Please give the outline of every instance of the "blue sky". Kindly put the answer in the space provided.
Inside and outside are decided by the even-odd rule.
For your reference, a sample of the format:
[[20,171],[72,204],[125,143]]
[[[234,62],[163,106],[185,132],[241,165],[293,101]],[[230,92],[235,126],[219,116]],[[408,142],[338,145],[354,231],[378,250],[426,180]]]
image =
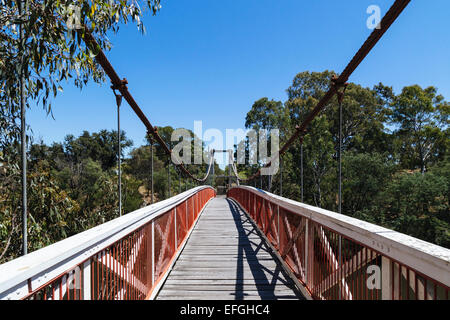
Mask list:
[[[368,5],[379,5],[384,15],[394,0],[319,0],[311,1],[289,0],[270,1],[266,0],[162,0],[162,9],[155,17],[148,14],[143,18],[148,33],[142,36],[134,24],[123,26],[117,35],[110,36],[114,48],[106,54],[120,76],[128,79],[130,91],[153,125],[193,128],[195,120],[203,120],[203,129],[214,128],[221,130],[243,128],[246,115],[254,101],[262,97],[285,101],[287,88],[296,74],[303,71],[333,70],[340,73],[371,32],[366,26]],[[414,0],[408,7],[349,80],[370,88],[379,82],[393,86],[396,93],[405,85],[436,86],[446,99],[450,101],[450,30],[449,26],[450,0]],[[84,130],[116,129],[116,113],[115,100],[108,82],[102,85],[92,83],[81,91],[71,83],[63,84],[64,92],[52,101],[54,120],[37,106],[28,112],[28,120],[36,139],[42,138],[46,143],[60,141],[68,134],[78,135]],[[125,102],[122,111],[122,127],[137,147],[144,143],[145,129]]]

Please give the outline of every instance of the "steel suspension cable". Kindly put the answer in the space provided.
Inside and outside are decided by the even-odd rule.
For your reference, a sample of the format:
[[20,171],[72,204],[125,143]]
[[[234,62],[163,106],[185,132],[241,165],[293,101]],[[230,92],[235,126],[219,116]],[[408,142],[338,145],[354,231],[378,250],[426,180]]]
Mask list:
[[[283,155],[299,136],[303,136],[306,132],[306,129],[311,122],[324,108],[337,92],[338,89],[344,84],[359,65],[370,52],[384,34],[407,6],[411,0],[396,0],[383,18],[380,23],[380,28],[375,29],[364,43],[344,70],[334,82],[330,89],[323,97],[300,125],[296,126],[296,130],[284,145],[275,157]],[[161,146],[167,155],[171,157],[172,151],[166,144],[158,133],[156,127],[152,126],[150,122],[138,105],[128,90],[127,85],[128,83],[126,79],[121,80],[95,39],[85,27],[82,37],[87,45],[97,49],[98,53],[95,58],[112,82],[113,86],[117,88],[142,122],[146,126],[147,130]],[[184,167],[183,163],[175,164],[189,177],[197,182],[204,182],[208,178],[208,174],[204,179],[199,179],[195,177]],[[249,181],[261,175],[261,168],[256,173],[247,179],[241,179],[241,181]],[[263,167],[269,167],[273,160],[271,160]]]
[[301,202],[304,202],[304,150],[303,141],[303,137],[301,137],[300,143],[301,143],[300,147],[301,157],[300,162],[301,160]]
[[178,170],[177,170],[179,178],[179,193],[181,193],[181,177],[182,175],[180,171]]
[[210,153],[210,157],[207,171],[203,179],[196,179],[197,182],[205,182],[208,178],[211,173],[211,167],[213,166],[214,158],[214,150],[212,150],[208,153]]
[[342,138],[343,134],[342,133],[343,118],[342,109],[342,105],[345,92],[347,86],[344,86],[344,88],[342,92],[338,92],[339,115],[339,127],[338,131],[339,131],[338,137],[339,141],[338,150],[338,212],[342,214],[342,142],[343,144]]
[[130,93],[127,86],[128,83],[126,79],[121,80],[117,73],[111,64],[95,39],[86,27],[85,27],[81,33],[81,37],[88,47],[95,48],[95,51],[98,52],[95,58],[106,74],[110,79],[114,88],[118,90],[125,99],[141,121],[145,126],[148,132],[159,144],[163,149],[166,154],[170,157],[170,161],[176,166],[180,168],[188,177],[198,182],[202,182],[206,181],[207,177],[203,179],[199,179],[193,176],[185,167],[181,162],[177,164],[171,160],[172,150],[167,145],[157,131],[157,127],[152,126],[152,125]]
[[[407,6],[411,0],[396,0],[381,21],[379,27],[374,30],[358,51],[353,58],[328,91],[306,118],[299,126],[296,126],[296,130],[284,145],[275,157],[280,158],[295,141],[300,136],[306,135],[306,129],[311,121],[318,115],[337,92],[338,88],[345,84],[350,76],[378,42],[381,38]],[[157,132],[157,128],[153,126],[137,104],[127,87],[128,83],[126,79],[121,80],[117,73],[111,64],[93,36],[85,26],[80,33],[81,37],[86,44],[92,48],[96,48],[98,52],[95,58],[110,79],[114,87],[121,92],[122,95],[147,129],[148,133],[152,135],[170,158],[172,151]],[[182,162],[174,165],[177,166],[190,178],[196,182],[204,182],[208,177],[208,173],[204,179],[199,179],[193,176],[185,167]],[[261,175],[261,168],[255,174],[246,179],[239,179],[242,181],[248,182]],[[26,191],[23,191],[23,197],[24,207],[26,207]],[[272,160],[263,167],[270,167]],[[24,232],[24,237],[26,240],[26,232]],[[24,224],[26,229],[26,218]],[[22,188],[26,190],[26,186]],[[26,252],[26,247],[23,251]]]
[[170,171],[171,163],[169,159],[168,161],[167,169],[168,171],[168,196],[170,199],[171,195],[171,186]]
[[[22,255],[27,255],[28,251],[28,217],[27,178],[27,157],[26,116],[26,77],[28,73],[28,67],[25,63],[25,41],[26,43],[24,25],[20,23],[19,28],[19,41],[18,50],[20,55],[21,63],[19,81],[19,91],[20,99],[19,103],[20,109],[20,115],[21,149],[21,166],[22,198]],[[28,0],[21,0],[17,2],[18,6],[19,15],[24,13],[28,14]]]
[[[410,2],[412,0],[396,0],[380,22],[379,28],[374,29],[374,30],[354,56],[341,74],[337,77],[333,79],[331,87],[317,104],[313,110],[308,114],[301,124],[297,126],[295,131],[275,156],[274,158],[278,158],[286,152],[291,145],[295,142],[297,138],[306,134],[307,128],[312,121],[325,107],[338,91],[338,89],[345,85],[351,75],[370,52],[393,23],[399,16]],[[242,181],[250,181],[261,175],[261,168],[252,176]],[[273,159],[262,167],[269,167],[274,159]]]
[[154,200],[153,201],[154,195],[154,187],[153,183],[154,171],[154,155],[152,139],[150,136],[150,140],[151,156],[151,204],[153,204]]
[[283,168],[282,159],[281,157],[279,158],[280,162],[279,160],[280,166],[280,189],[279,193],[281,193],[278,195],[283,196]]
[[123,215],[122,214],[122,192],[121,171],[121,141],[120,114],[120,108],[122,100],[122,95],[116,93],[114,88],[112,87],[114,95],[115,95],[117,107],[117,122],[118,126],[117,141],[117,147],[118,169],[118,187],[119,209],[119,216]]
[[233,152],[234,151],[230,150],[228,151],[229,155],[229,165],[231,165],[233,172],[237,179],[239,185],[239,181],[242,180],[239,176],[238,172],[237,171],[236,164],[235,166]]

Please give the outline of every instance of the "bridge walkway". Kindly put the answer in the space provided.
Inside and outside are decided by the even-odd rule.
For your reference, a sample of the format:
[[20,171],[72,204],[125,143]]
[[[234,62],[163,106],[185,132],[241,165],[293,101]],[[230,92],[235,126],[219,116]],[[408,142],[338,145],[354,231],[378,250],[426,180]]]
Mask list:
[[304,299],[301,293],[283,270],[279,261],[271,252],[270,248],[259,234],[244,212],[232,201],[223,196],[219,196],[208,203],[185,246],[157,296],[157,300],[169,299],[198,300],[206,299],[213,300],[229,299],[234,300],[251,300]]

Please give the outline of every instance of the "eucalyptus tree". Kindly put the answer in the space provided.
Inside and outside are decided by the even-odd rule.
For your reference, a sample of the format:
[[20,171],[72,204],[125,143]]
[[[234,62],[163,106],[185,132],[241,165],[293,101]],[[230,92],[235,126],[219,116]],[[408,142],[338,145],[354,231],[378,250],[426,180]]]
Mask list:
[[[62,90],[61,82],[72,80],[76,86],[82,88],[90,81],[103,82],[105,78],[103,71],[94,59],[100,50],[109,50],[111,45],[107,37],[109,30],[117,34],[120,25],[129,21],[137,22],[138,30],[145,31],[141,18],[144,12],[138,4],[142,4],[154,14],[160,9],[160,0],[135,1],[117,0],[0,0],[0,140],[0,147],[5,150],[4,141],[21,139],[22,221],[23,245],[23,254],[27,254],[27,202],[27,146],[25,110],[30,107],[32,101],[41,106],[51,114],[51,96],[55,97]],[[82,41],[91,35],[98,41]],[[16,124],[20,117],[20,126]]]
[[443,96],[438,94],[436,87],[428,87],[424,89],[418,85],[414,85],[403,88],[401,93],[394,98],[391,104],[392,108],[391,120],[397,127],[396,134],[399,139],[399,145],[402,163],[406,168],[411,169],[419,168],[423,174],[427,168],[427,164],[438,156],[446,153],[445,148],[448,144],[448,118],[450,110],[450,103],[446,101]]
[[[22,69],[25,75],[25,93],[28,108],[31,100],[35,100],[51,113],[51,95],[55,96],[62,91],[61,81],[72,80],[76,86],[81,88],[91,80],[98,82],[104,81],[104,73],[94,58],[99,49],[108,50],[112,47],[107,37],[108,32],[118,33],[120,25],[132,21],[136,23],[139,31],[146,32],[141,18],[148,8],[152,14],[156,14],[160,7],[160,0],[135,1],[115,0],[24,0],[20,1],[6,0],[0,0],[0,100],[2,113],[14,118],[18,116],[19,96],[19,81]],[[95,48],[87,45],[83,40],[87,32],[91,33],[97,41],[99,47]],[[20,35],[19,28],[23,29],[23,36]],[[25,6],[22,11],[20,5]]]

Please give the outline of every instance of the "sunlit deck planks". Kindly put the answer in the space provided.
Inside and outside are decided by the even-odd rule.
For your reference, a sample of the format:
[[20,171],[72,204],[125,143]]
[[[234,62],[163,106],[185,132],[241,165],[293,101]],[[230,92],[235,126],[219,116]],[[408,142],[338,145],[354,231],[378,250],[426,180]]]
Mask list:
[[256,231],[254,227],[242,210],[232,202],[221,196],[210,201],[194,229],[185,247],[156,298],[159,299],[193,299],[197,300],[208,299],[218,300],[225,299],[243,300],[276,299],[303,299],[303,297],[295,287],[292,281],[284,272],[275,257],[270,253],[270,249]]

